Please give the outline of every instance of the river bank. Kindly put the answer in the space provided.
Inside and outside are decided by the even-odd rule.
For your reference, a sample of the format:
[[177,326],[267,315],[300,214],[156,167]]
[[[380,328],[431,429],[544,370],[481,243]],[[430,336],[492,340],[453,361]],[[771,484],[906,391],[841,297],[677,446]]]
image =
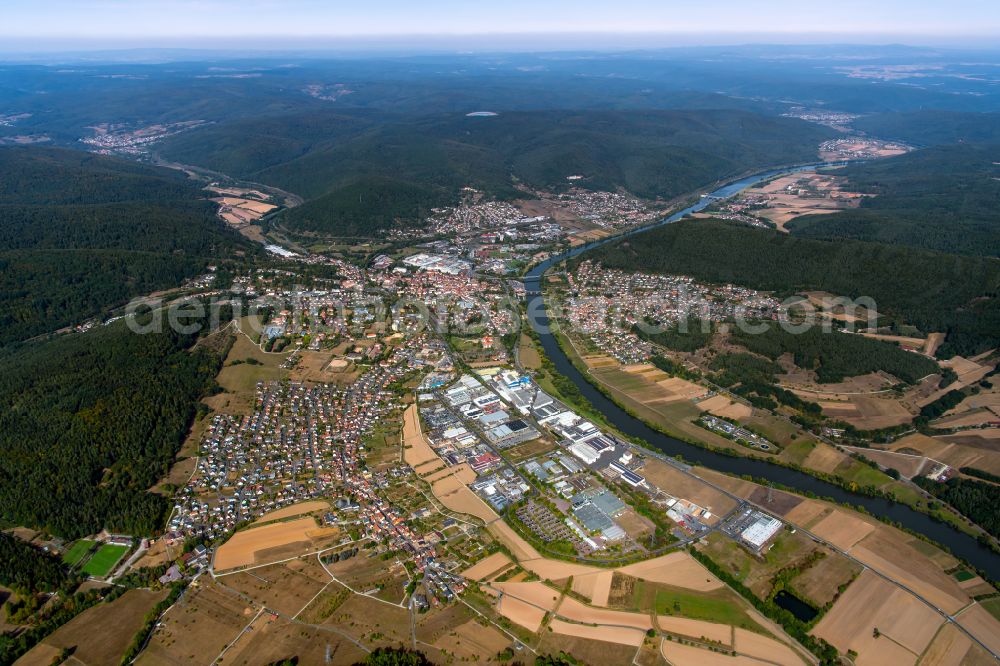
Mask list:
[[[859,506],[872,515],[898,524],[933,541],[947,545],[954,554],[982,571],[993,580],[1000,580],[1000,556],[969,535],[902,504],[886,499],[853,493],[839,486],[803,472],[763,460],[725,455],[669,436],[652,428],[647,424],[629,413],[592,384],[566,354],[553,331],[542,293],[542,278],[549,269],[564,261],[612,240],[605,238],[549,258],[532,268],[525,276],[528,314],[531,325],[537,334],[543,351],[559,373],[574,383],[582,395],[605,420],[626,436],[633,437],[668,455],[697,460],[706,467],[736,476],[749,475],[803,493],[830,498],[839,503]],[[775,169],[722,186],[696,203],[658,222],[625,233],[617,237],[627,236],[679,220],[689,214],[703,209],[718,199],[728,197],[756,183],[776,175],[813,168],[814,164],[788,169]]]

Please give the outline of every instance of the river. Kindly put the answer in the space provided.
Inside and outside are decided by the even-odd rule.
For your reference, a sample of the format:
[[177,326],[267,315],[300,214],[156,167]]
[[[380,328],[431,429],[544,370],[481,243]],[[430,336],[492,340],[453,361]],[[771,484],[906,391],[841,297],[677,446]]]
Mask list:
[[549,321],[540,287],[543,274],[554,265],[607,242],[679,220],[689,214],[703,209],[719,198],[726,198],[756,183],[776,175],[811,169],[819,165],[811,164],[789,168],[770,170],[723,185],[696,203],[659,221],[614,237],[586,244],[552,257],[532,268],[525,276],[529,318],[534,329],[539,333],[543,349],[558,371],[576,384],[583,394],[608,421],[624,434],[641,439],[668,455],[681,456],[688,462],[695,461],[708,468],[736,475],[752,475],[801,491],[832,498],[836,501],[862,506],[873,515],[891,520],[946,546],[956,555],[982,570],[994,580],[1000,580],[1000,556],[981,544],[976,539],[907,506],[882,499],[853,493],[805,473],[760,460],[722,455],[663,434],[629,414],[593,386],[572,363],[549,330]]

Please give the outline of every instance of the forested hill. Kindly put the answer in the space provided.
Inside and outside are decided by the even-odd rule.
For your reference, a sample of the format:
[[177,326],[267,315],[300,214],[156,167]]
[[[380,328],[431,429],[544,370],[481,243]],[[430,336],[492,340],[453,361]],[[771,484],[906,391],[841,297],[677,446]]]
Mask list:
[[105,312],[135,296],[178,285],[185,279],[205,271],[207,265],[236,254],[256,252],[252,244],[225,228],[214,214],[215,207],[196,183],[173,171],[139,165],[123,160],[64,149],[29,147],[0,148],[0,346],[45,333]]
[[[168,139],[160,150],[168,158],[220,170],[237,169],[231,174],[274,185],[311,199],[306,206],[286,213],[287,224],[294,228],[346,235],[368,235],[394,224],[416,222],[428,208],[455,200],[461,187],[470,186],[502,199],[519,195],[513,183],[546,190],[560,190],[572,185],[599,190],[623,189],[643,198],[670,198],[752,169],[816,159],[817,145],[834,134],[832,130],[790,118],[770,117],[737,110],[695,111],[517,111],[484,118],[455,114],[416,118],[386,118],[376,126],[360,115],[329,114],[316,117],[294,116],[286,126],[277,118],[221,123]],[[583,176],[581,180],[567,181],[570,175]]]
[[851,124],[857,129],[879,138],[901,141],[917,146],[929,146],[943,144],[966,143],[1000,143],[1000,113],[985,113],[959,112],[940,110],[913,111],[875,114],[858,118]]
[[915,325],[925,332],[947,331],[947,339],[937,352],[942,359],[957,354],[974,354],[1000,345],[1000,259],[946,254],[905,247],[850,240],[830,241],[807,239],[716,220],[688,220],[661,227],[596,248],[575,260],[591,259],[621,270],[690,275],[707,281],[737,284],[787,295],[802,290],[823,290],[850,297],[868,296],[876,300],[880,314]]
[[788,224],[793,234],[811,238],[846,238],[900,244],[958,253],[1000,257],[1000,143],[992,144],[963,144],[935,146],[893,158],[850,166],[839,172],[848,178],[850,189],[878,195],[862,202],[861,207],[828,215],[805,216]]
[[12,146],[0,149],[0,204],[44,205],[97,204],[117,203],[134,201],[159,202],[191,197],[198,190],[182,172],[147,166],[132,162],[85,152],[57,148]]
[[30,525],[66,537],[79,537],[106,528],[133,534],[148,534],[161,529],[168,501],[163,497],[147,492],[169,468],[187,432],[199,398],[212,388],[221,361],[218,353],[204,349],[189,350],[195,338],[170,331],[138,335],[120,322],[79,335],[63,336],[29,345],[0,357],[0,516],[5,524]]

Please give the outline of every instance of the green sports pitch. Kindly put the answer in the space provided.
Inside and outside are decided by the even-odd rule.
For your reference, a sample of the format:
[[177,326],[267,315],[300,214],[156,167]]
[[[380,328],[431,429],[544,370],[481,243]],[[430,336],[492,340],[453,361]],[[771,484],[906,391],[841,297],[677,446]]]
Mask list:
[[90,558],[82,568],[82,572],[87,575],[97,577],[104,577],[108,575],[114,567],[129,550],[128,546],[123,546],[106,544],[101,546],[99,550]]
[[88,554],[96,542],[89,540],[79,540],[63,555],[62,559],[65,564],[74,567]]

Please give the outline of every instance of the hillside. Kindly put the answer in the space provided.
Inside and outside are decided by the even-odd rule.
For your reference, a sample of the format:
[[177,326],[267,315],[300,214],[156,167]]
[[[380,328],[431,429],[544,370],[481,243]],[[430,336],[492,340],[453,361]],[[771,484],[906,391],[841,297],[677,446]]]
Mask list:
[[1000,226],[997,212],[1000,208],[1000,144],[984,145],[960,144],[936,146],[893,158],[855,165],[838,172],[848,178],[848,189],[878,195],[863,200],[860,207],[829,215],[811,215],[795,220],[788,225],[793,234],[810,238],[869,240],[965,254],[1000,256]]
[[85,334],[59,337],[25,347],[0,358],[0,515],[5,523],[39,527],[61,536],[76,537],[108,528],[136,534],[148,534],[161,528],[167,499],[145,492],[168,470],[193,418],[197,399],[210,390],[221,361],[218,355],[204,350],[188,351],[196,338],[176,333],[166,326],[164,332],[136,335],[120,322]]
[[814,240],[715,220],[688,220],[650,230],[600,247],[582,256],[622,270],[689,275],[708,281],[737,284],[787,295],[804,290],[822,290],[854,298],[865,296],[875,299],[881,315],[891,321],[912,323],[924,331],[947,331],[947,338],[938,351],[939,357],[978,353],[1000,345],[1000,261],[989,258],[953,255],[870,242]]
[[[287,224],[295,229],[346,235],[370,234],[396,222],[413,223],[423,208],[453,201],[462,187],[471,186],[499,199],[517,196],[515,181],[530,188],[559,191],[569,186],[568,175],[584,176],[572,184],[595,190],[623,189],[644,198],[669,198],[739,173],[768,165],[814,160],[818,143],[833,135],[830,130],[793,119],[765,117],[744,111],[560,111],[510,112],[491,117],[468,117],[462,114],[391,120],[369,128],[357,114],[330,116],[328,124],[297,117],[289,129],[273,118],[214,126],[165,141],[162,152],[169,158],[219,169],[245,164],[235,175],[274,185],[306,197],[312,205],[286,215]],[[377,191],[404,199],[402,205],[376,205],[369,213],[347,201],[359,191]],[[263,149],[266,144],[282,147],[276,153]]]
[[880,113],[858,118],[851,124],[857,129],[879,138],[901,141],[918,146],[927,146],[958,143],[1000,143],[1000,113],[978,113],[937,110],[921,110],[902,112]]
[[181,173],[76,151],[48,148],[1,148],[0,153],[0,346],[21,340],[94,316],[135,296],[170,287],[205,270],[207,265],[236,252],[254,252],[250,243],[224,228],[214,215],[214,206],[195,183],[188,181]]

